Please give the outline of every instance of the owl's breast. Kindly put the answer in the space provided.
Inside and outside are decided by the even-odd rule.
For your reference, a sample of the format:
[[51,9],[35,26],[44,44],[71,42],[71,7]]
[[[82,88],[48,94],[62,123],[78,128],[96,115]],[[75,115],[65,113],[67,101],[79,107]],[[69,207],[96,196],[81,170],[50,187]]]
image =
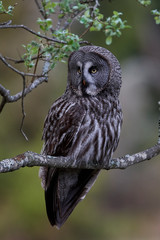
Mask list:
[[70,153],[76,161],[91,162],[101,164],[108,162],[112,155],[118,144],[120,134],[121,120],[120,122],[121,116],[121,112],[116,110],[110,103],[105,104],[96,102],[94,105],[92,101],[91,105],[87,110],[82,122],[76,135],[73,142]]

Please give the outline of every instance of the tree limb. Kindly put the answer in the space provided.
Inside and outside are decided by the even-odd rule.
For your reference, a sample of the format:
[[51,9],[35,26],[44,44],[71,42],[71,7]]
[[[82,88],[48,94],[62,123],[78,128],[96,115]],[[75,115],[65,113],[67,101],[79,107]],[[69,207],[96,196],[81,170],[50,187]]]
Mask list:
[[88,165],[86,160],[86,162],[76,161],[69,156],[65,157],[61,156],[56,157],[43,155],[28,151],[15,157],[7,159],[0,161],[0,173],[4,173],[14,171],[19,169],[22,167],[44,166],[49,166],[59,168],[68,168],[89,169],[104,169],[108,170],[113,169],[124,169],[135,164],[148,160],[149,160],[156,156],[160,154],[160,143],[159,143],[148,149],[138,153],[131,155],[125,155],[124,157],[112,159],[107,164],[101,165],[97,163],[89,161]]
[[[49,166],[59,168],[69,168],[90,169],[104,169],[108,170],[113,169],[125,169],[128,167],[141,162],[152,159],[152,158],[157,156],[160,155],[160,120],[159,118],[158,127],[158,139],[157,144],[156,144],[150,148],[140,152],[132,155],[128,155],[128,154],[123,157],[110,159],[109,162],[103,164],[103,165],[96,162],[94,160],[89,162],[87,161],[76,161],[69,156],[65,157],[61,156],[50,156],[39,154],[34,152],[28,151],[15,157],[7,159],[0,161],[0,173],[4,173],[14,171],[19,169],[22,167],[44,166]],[[160,107],[160,100],[158,103]]]
[[160,154],[160,143],[157,143],[157,144],[150,148],[138,153],[131,155],[126,155],[123,157],[119,158],[111,159],[109,165],[109,169],[124,169],[135,164],[148,160],[149,160],[156,156]]
[[3,101],[4,101],[7,103],[10,103],[15,102],[22,98],[22,96],[24,97],[39,85],[42,84],[42,83],[47,81],[47,77],[43,76],[45,77],[42,77],[35,79],[33,83],[31,83],[26,87],[25,88],[23,92],[23,90],[14,95],[10,95],[10,91],[4,87],[0,84],[0,94],[3,98],[3,100],[1,103],[0,106],[0,112],[1,112],[4,106],[4,105]]
[[[50,57],[49,54],[46,58],[43,68],[42,73],[42,75],[28,74],[21,72],[17,70],[16,73],[20,74],[22,76],[23,80],[23,90],[14,95],[10,95],[10,91],[0,84],[0,95],[2,96],[2,100],[0,106],[0,113],[2,112],[3,108],[4,107],[6,103],[10,103],[15,102],[22,98],[23,96],[23,98],[34,89],[39,85],[43,83],[48,81],[48,73],[50,69],[50,65],[49,60],[50,62]],[[27,86],[24,85],[24,78],[25,76],[36,77],[36,79]],[[5,58],[0,55],[0,59],[4,62],[5,65],[10,68],[11,65],[6,61]],[[12,66],[11,69],[13,68]],[[9,64],[9,66],[7,65]]]

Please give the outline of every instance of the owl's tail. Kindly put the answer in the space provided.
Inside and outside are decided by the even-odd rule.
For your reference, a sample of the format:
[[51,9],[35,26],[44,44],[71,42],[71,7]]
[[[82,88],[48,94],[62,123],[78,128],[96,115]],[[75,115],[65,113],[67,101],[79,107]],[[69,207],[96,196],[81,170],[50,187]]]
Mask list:
[[95,181],[98,175],[99,171],[95,170],[89,170],[83,169],[85,170],[69,169],[57,169],[49,168],[48,170],[46,182],[45,193],[46,208],[48,217],[50,222],[52,226],[56,225],[58,229],[62,226],[67,219],[78,203],[79,202],[84,199],[86,195],[91,188]]

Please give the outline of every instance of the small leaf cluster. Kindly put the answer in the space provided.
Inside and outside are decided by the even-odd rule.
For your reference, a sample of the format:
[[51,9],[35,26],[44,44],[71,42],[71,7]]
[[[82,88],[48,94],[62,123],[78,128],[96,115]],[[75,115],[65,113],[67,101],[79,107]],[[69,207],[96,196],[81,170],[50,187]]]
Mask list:
[[89,5],[88,4],[80,3],[80,1],[78,0],[62,0],[64,1],[60,1],[58,5],[60,9],[60,15],[59,13],[58,18],[62,18],[66,16],[67,15],[68,15],[67,18],[68,16],[68,21],[70,22],[72,21],[72,17],[82,11],[89,7]]
[[108,44],[108,45],[112,43],[112,37],[115,36],[120,37],[121,35],[121,30],[128,28],[131,28],[129,27],[131,26],[127,25],[127,21],[126,20],[122,20],[120,16],[123,14],[121,12],[113,11],[113,13],[112,17],[108,17],[106,20],[105,32],[106,38],[106,44]]
[[160,24],[160,10],[159,12],[156,8],[155,10],[152,10],[151,12],[154,16],[154,17],[156,24]]
[[[154,19],[156,23],[156,24],[160,24],[160,10],[159,12],[156,8],[155,10],[151,10],[151,14],[154,15]],[[147,7],[150,5],[151,5],[151,0],[138,0],[139,3],[144,6]]]
[[46,17],[50,16],[51,14],[59,12],[58,15],[58,19],[63,18],[67,16],[67,21],[70,22],[71,22],[72,18],[74,14],[80,12],[88,7],[88,6],[89,5],[82,2],[81,4],[79,0],[64,0],[57,2],[51,2],[51,0],[43,0],[42,3],[43,8]]
[[55,44],[51,43],[42,42],[40,38],[39,41],[41,42],[32,41],[28,44],[22,46],[24,47],[26,51],[22,57],[23,61],[24,59],[25,66],[29,69],[33,68],[35,66],[36,58],[37,54],[39,58],[44,59],[49,56],[50,56],[50,68],[53,69],[57,62],[65,62],[64,58],[68,57],[70,53],[71,52],[79,49],[80,45],[79,43],[81,39],[76,35],[71,33],[66,30],[58,30],[54,32],[53,37],[56,37],[59,41],[63,41]]
[[70,0],[65,0],[57,2],[53,2],[50,0],[43,0],[42,3],[43,19],[38,17],[37,22],[41,30],[45,36],[49,35],[49,37],[55,39],[55,43],[53,42],[47,41],[43,39],[38,37],[38,41],[33,41],[27,45],[23,45],[25,52],[22,57],[25,63],[25,66],[29,69],[34,68],[36,61],[36,56],[38,53],[42,60],[43,59],[48,56],[50,56],[50,67],[53,68],[58,61],[65,62],[64,58],[68,57],[71,52],[79,49],[81,40],[78,35],[72,33],[67,29],[59,28],[61,29],[54,29],[53,24],[52,16],[51,15],[58,12],[58,19],[62,19],[67,17],[68,25],[72,20],[73,16],[86,9],[86,4],[82,4],[77,0],[72,1]]
[[[32,41],[26,45],[23,45],[25,52],[22,57],[24,61],[25,65],[28,69],[35,67],[37,60],[41,59],[50,58],[50,68],[53,68],[58,61],[64,62],[64,59],[69,56],[70,52],[74,51],[79,49],[80,45],[81,38],[77,35],[69,31],[70,25],[73,20],[78,19],[78,21],[91,31],[104,31],[106,38],[106,44],[111,44],[113,36],[121,36],[121,30],[127,28],[126,21],[123,21],[121,18],[122,13],[119,13],[115,11],[113,12],[113,16],[108,18],[104,21],[104,15],[100,13],[99,8],[93,6],[89,4],[85,1],[73,0],[64,0],[57,2],[53,2],[50,0],[42,0],[42,14],[43,18],[38,18],[37,22],[39,26],[41,31],[43,31],[43,35],[48,36],[56,40],[55,42],[48,41],[45,39],[38,37],[38,41]],[[52,14],[54,14],[56,13],[61,21],[65,20],[66,28],[65,28],[60,25],[54,29]]]
[[35,66],[35,62],[33,60],[36,55],[37,57],[40,47],[41,47],[40,44],[35,41],[31,41],[31,43],[29,43],[26,45],[21,45],[24,47],[25,51],[26,51],[22,57],[22,58],[24,61],[25,66],[29,69],[30,69]]
[[[106,44],[109,45],[113,42],[112,41],[113,36],[121,37],[121,30],[131,27],[125,23],[127,23],[127,21],[126,20],[122,20],[120,16],[123,14],[121,12],[113,11],[113,15],[110,17],[108,17],[104,22],[104,15],[100,13],[98,8],[96,8],[93,12],[89,10],[85,11],[85,13],[81,16],[79,20],[81,24],[84,24],[87,29],[89,27],[90,32],[91,31],[102,31],[105,33],[106,39]],[[94,17],[91,16],[93,15]]]
[[[50,52],[51,55],[52,53],[51,62],[51,68],[53,68],[57,62],[65,62],[64,58],[66,58],[69,56],[70,52],[74,51],[79,49],[80,45],[79,43],[81,39],[76,35],[72,33],[71,33],[67,30],[58,30],[52,35],[55,36],[61,41],[65,41],[67,43],[59,43],[52,45],[49,46]],[[46,49],[47,51],[49,50],[47,49]]]
[[[25,66],[30,69],[34,67],[36,62],[36,55],[38,60],[41,59],[50,58],[50,67],[53,68],[58,61],[62,61],[73,51],[79,49],[80,43],[83,40],[79,36],[71,32],[71,28],[72,24],[77,19],[79,23],[84,25],[85,29],[84,33],[80,36],[82,36],[88,31],[102,31],[105,35],[105,43],[109,46],[112,42],[114,37],[120,37],[123,30],[131,27],[127,23],[127,21],[122,19],[122,12],[113,11],[113,15],[109,17],[105,18],[103,14],[100,12],[99,8],[96,4],[96,0],[95,1],[83,0],[62,0],[58,1],[48,0],[41,0],[41,7],[42,5],[41,11],[42,17],[37,20],[40,30],[39,35],[42,31],[44,36],[48,36],[54,40],[54,41],[47,40],[42,37],[38,37],[38,41],[33,41],[25,46],[24,44],[23,46],[26,52],[23,56],[25,62]],[[160,12],[157,10],[152,10],[152,13],[157,24],[160,24]],[[143,6],[147,7],[151,4],[151,0],[136,0]],[[56,22],[54,17],[53,19],[53,14],[56,14]],[[0,2],[2,6],[2,1],[0,1]]]
[[53,23],[51,18],[49,18],[43,19],[39,18],[38,17],[37,22],[39,25],[41,30],[45,32],[49,31],[52,27]]
[[58,4],[59,3],[54,2],[49,1],[51,0],[43,0],[42,3],[43,8],[46,16],[50,16],[48,15],[55,13],[56,10],[55,9]]
[[150,5],[151,5],[151,0],[138,0],[138,2],[142,5],[146,7]]
[[0,14],[7,14],[12,15],[14,8],[14,6],[9,5],[7,9],[3,6],[3,2],[1,0],[0,3]]

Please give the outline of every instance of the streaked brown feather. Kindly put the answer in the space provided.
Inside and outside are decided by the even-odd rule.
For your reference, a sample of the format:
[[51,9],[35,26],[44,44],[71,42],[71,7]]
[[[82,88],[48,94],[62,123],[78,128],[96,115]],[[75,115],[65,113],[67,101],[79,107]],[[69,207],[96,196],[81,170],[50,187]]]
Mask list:
[[[88,46],[80,48],[80,51],[88,52],[93,52],[105,59],[110,67],[109,80],[107,81],[104,89],[100,90],[96,96],[82,95],[81,90],[75,90],[73,86],[70,85],[70,79],[72,73],[70,69],[66,91],[63,96],[58,99],[52,106],[45,120],[43,135],[44,147],[43,153],[48,155],[61,156],[69,156],[76,161],[74,162],[81,161],[99,163],[108,162],[116,148],[118,144],[120,133],[120,129],[122,121],[122,113],[118,98],[121,85],[121,72],[118,60],[106,49],[94,46]],[[52,168],[44,169],[41,173],[43,185],[45,185],[45,196],[47,213],[50,223],[57,226],[59,228],[63,225],[79,201],[81,201],[86,195],[95,181],[99,171],[95,170],[62,169]],[[78,52],[70,54],[69,62],[72,59],[72,65],[74,68],[74,62],[78,60]],[[95,55],[88,55],[94,59]],[[80,52],[80,56],[84,54]]]

